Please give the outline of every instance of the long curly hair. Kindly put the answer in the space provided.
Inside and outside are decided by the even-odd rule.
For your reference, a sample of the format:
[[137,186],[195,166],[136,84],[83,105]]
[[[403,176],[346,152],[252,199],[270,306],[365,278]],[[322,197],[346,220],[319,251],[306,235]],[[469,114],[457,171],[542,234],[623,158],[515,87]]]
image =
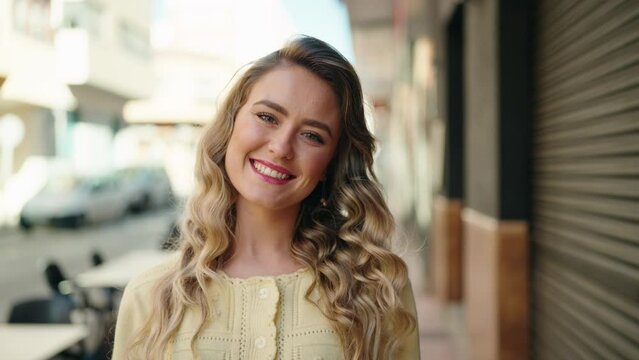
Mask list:
[[[198,147],[196,167],[196,190],[187,203],[181,227],[181,239],[178,247],[179,259],[157,284],[151,315],[130,346],[150,358],[161,359],[169,342],[176,333],[188,307],[200,309],[202,321],[191,341],[191,349],[196,357],[195,340],[210,317],[210,300],[205,289],[211,281],[222,281],[217,272],[233,253],[236,193],[226,173],[224,159],[238,109],[246,102],[253,86],[264,74],[278,66],[290,64],[301,66],[327,82],[335,92],[340,106],[343,130],[334,158],[328,168],[325,184],[321,184],[302,202],[290,250],[295,259],[313,272],[314,280],[305,297],[310,301],[313,290],[319,290],[320,296],[316,304],[332,324],[342,343],[345,359],[389,359],[397,349],[400,339],[414,329],[416,320],[401,304],[400,292],[408,283],[406,264],[389,249],[394,232],[394,222],[373,171],[374,138],[366,126],[361,84],[352,66],[337,50],[320,40],[302,35],[290,41],[283,48],[256,61],[242,74],[229,91],[214,121],[204,131]],[[327,199],[325,206],[320,205],[321,196]]]

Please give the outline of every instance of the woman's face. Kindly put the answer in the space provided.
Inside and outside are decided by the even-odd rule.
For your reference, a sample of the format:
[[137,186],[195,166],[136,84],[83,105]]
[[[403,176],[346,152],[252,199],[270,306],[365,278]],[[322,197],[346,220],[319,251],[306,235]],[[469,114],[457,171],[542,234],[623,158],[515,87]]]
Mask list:
[[324,179],[326,170],[335,152],[341,132],[341,119],[337,98],[329,84],[301,66],[293,65],[281,65],[264,74],[254,85],[245,104],[238,110],[225,158],[225,167],[231,182],[238,193],[238,207],[244,202],[273,210],[295,209],[309,195],[319,182]]

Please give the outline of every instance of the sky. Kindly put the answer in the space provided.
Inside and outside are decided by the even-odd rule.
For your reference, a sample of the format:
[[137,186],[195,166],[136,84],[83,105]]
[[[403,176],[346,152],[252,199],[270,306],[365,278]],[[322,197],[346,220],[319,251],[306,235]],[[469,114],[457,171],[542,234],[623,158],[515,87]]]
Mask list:
[[320,38],[334,46],[353,63],[354,55],[346,4],[337,0],[156,0],[155,11],[154,44],[160,47],[169,45],[188,48],[202,53],[215,54],[223,54],[233,57],[238,64],[242,64],[264,55],[280,47],[285,40],[296,34],[305,34]]

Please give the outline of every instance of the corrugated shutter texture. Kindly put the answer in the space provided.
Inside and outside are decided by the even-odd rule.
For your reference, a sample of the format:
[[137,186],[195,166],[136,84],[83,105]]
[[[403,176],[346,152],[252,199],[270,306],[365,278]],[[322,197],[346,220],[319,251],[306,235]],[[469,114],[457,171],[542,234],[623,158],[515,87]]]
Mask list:
[[535,79],[536,94],[534,138],[533,285],[533,356],[537,359],[639,359],[639,1],[545,0],[540,2],[538,10]]

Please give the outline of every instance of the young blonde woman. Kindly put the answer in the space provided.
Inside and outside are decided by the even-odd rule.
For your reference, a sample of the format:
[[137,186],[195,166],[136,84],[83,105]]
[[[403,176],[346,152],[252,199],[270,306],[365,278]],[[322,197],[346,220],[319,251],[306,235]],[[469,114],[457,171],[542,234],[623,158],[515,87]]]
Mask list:
[[350,63],[332,47],[313,37],[298,37],[281,49],[254,62],[240,77],[224,101],[216,120],[204,132],[199,146],[196,170],[197,188],[187,205],[182,226],[182,237],[175,258],[139,276],[128,285],[121,301],[115,336],[113,359],[419,359],[419,350],[414,301],[405,263],[389,249],[395,226],[372,169],[375,141],[366,126],[360,82]]

